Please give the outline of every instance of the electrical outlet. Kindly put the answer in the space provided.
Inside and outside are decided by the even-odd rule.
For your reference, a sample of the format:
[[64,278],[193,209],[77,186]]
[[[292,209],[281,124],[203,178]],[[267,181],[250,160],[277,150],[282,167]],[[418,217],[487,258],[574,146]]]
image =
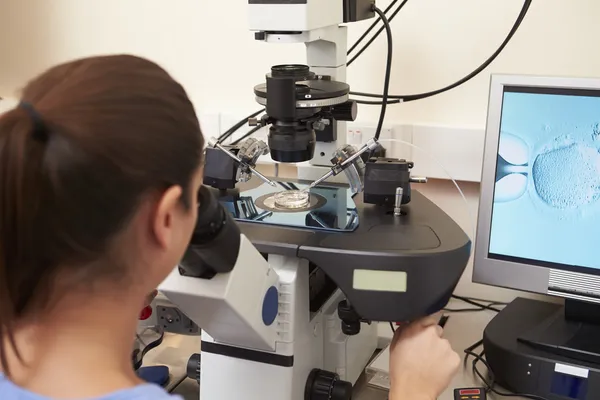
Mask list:
[[[374,137],[377,129],[376,125],[348,124],[347,137],[347,143],[357,148],[362,147],[366,142]],[[380,139],[388,139],[392,138],[393,132],[392,128],[384,126],[383,127],[380,135]],[[388,151],[390,143],[384,142],[380,144],[386,149],[386,155],[389,156]]]
[[[348,124],[348,144],[364,144],[370,139],[374,137],[377,129],[375,125],[352,124]],[[380,136],[381,139],[388,138],[386,139],[392,138],[393,129],[387,126],[383,126]]]

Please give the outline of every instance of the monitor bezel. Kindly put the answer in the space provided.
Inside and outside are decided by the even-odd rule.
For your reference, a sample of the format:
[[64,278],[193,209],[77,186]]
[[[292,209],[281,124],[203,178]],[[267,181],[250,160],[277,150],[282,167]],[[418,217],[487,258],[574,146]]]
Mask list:
[[589,90],[600,91],[600,79],[592,78],[548,77],[521,75],[491,75],[482,170],[480,189],[480,196],[477,225],[473,271],[473,282],[500,287],[544,294],[552,293],[549,284],[551,271],[566,271],[593,276],[600,276],[600,270],[567,266],[541,266],[489,257],[490,228],[492,216],[497,160],[501,123],[503,100],[505,87],[521,87],[527,89],[556,89]]

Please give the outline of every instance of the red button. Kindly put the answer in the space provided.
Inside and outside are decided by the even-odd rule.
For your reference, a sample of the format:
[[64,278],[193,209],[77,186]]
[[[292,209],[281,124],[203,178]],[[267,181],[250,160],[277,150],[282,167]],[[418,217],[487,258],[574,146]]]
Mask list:
[[467,396],[480,395],[481,393],[482,392],[478,389],[466,389],[464,390],[460,390],[459,393],[460,396]]
[[153,311],[151,306],[146,306],[141,312],[139,317],[140,318],[138,319],[143,321],[149,319],[152,315]]

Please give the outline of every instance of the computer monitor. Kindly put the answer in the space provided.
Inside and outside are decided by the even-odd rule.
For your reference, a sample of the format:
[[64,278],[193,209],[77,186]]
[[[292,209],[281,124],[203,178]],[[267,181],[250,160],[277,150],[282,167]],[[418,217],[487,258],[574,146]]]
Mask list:
[[600,79],[560,78],[525,76],[494,75],[491,80],[476,246],[473,278],[474,282],[591,302],[600,303]]
[[540,398],[586,400],[600,398],[600,79],[588,79],[495,75],[491,81],[473,275],[473,282],[567,298],[564,305],[519,297],[498,314],[485,328],[483,340],[485,356],[497,382],[518,393],[529,393]]

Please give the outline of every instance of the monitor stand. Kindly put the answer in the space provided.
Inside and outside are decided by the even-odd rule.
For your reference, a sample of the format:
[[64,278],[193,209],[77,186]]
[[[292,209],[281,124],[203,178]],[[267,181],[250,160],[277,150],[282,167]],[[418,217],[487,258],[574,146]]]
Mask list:
[[541,323],[520,336],[518,340],[527,345],[541,349],[547,352],[583,361],[600,364],[600,305],[567,299],[564,308],[560,309]]
[[517,298],[493,319],[485,329],[483,341],[487,361],[493,374],[494,382],[516,393],[526,393],[550,400],[561,399],[592,400],[600,398],[600,309],[596,306],[572,301],[568,301],[566,306],[532,299]]

